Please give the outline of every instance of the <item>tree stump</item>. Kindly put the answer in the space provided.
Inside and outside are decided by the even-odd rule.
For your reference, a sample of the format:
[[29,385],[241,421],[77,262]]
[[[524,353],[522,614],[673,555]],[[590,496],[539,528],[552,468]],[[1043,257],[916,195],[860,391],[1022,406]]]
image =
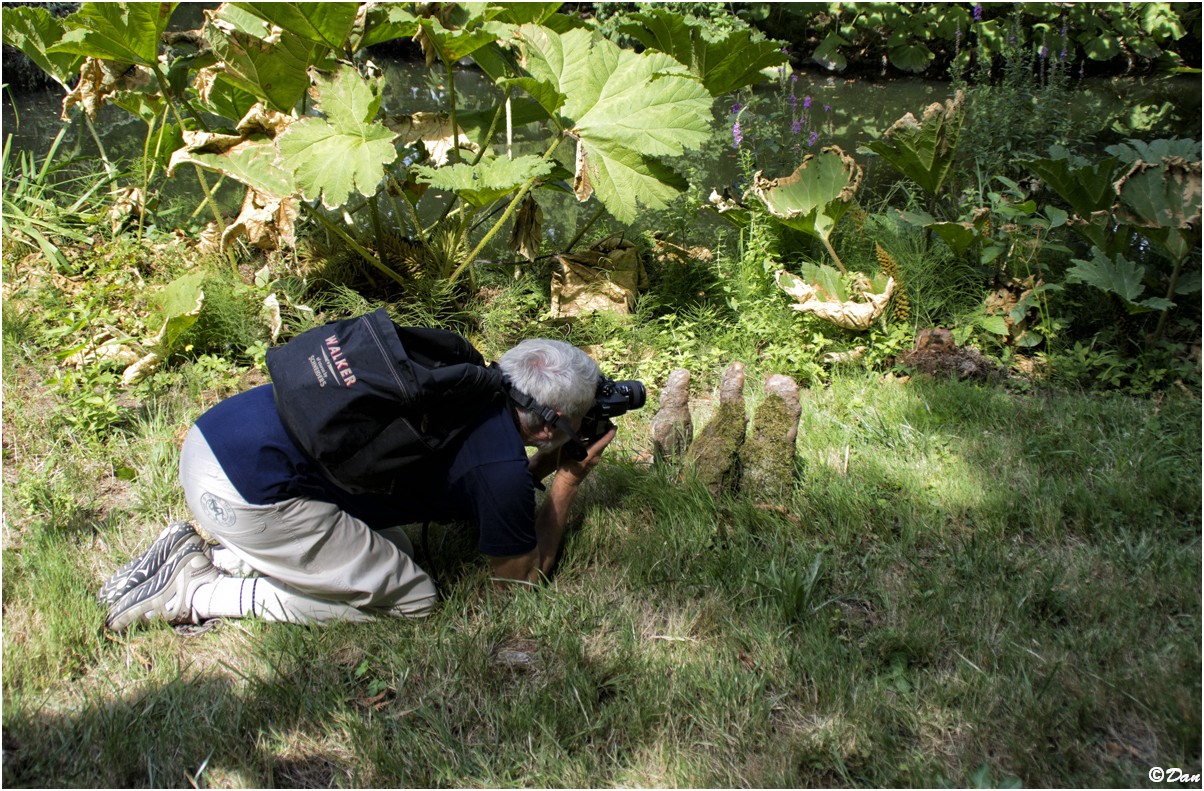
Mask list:
[[693,426],[688,402],[689,394],[690,374],[688,370],[680,368],[671,372],[660,398],[660,406],[652,419],[651,426],[656,461],[674,461],[680,459],[693,439]]

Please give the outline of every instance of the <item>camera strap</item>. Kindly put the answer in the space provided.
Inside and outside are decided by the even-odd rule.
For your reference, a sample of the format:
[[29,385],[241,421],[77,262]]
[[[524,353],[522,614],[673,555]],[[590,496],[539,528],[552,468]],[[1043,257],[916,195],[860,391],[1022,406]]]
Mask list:
[[505,380],[508,397],[518,406],[536,414],[549,424],[569,437],[569,441],[563,446],[562,450],[568,453],[570,458],[576,461],[584,459],[588,452],[584,444],[573,429],[569,421],[554,410],[539,402],[527,394],[511,386],[509,380]]

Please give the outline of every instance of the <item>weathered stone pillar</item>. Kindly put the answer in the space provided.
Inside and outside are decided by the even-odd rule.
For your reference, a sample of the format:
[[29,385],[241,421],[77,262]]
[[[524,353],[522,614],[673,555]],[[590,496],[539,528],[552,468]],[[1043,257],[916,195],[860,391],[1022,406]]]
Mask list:
[[660,398],[660,405],[651,422],[654,456],[655,461],[675,461],[681,458],[693,440],[693,427],[688,401],[689,395],[690,373],[684,367],[671,371]]
[[745,377],[743,362],[734,362],[724,371],[720,391],[720,402],[715,413],[690,446],[687,457],[698,477],[714,495],[734,490],[739,481],[738,452],[744,440],[747,422],[743,392]]
[[753,498],[764,500],[775,500],[789,493],[794,481],[794,465],[798,424],[801,411],[798,386],[790,377],[783,375],[771,375],[765,383],[765,398],[756,411],[749,440],[740,448],[741,492]]

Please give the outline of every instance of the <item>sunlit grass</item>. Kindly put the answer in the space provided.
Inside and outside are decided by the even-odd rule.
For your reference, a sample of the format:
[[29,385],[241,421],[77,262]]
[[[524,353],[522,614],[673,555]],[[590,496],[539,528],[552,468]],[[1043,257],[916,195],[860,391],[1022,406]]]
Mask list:
[[[193,639],[156,627],[113,640],[102,635],[94,592],[109,572],[184,510],[174,472],[182,430],[208,405],[244,383],[244,368],[212,356],[168,367],[124,402],[117,425],[63,421],[62,412],[79,394],[52,382],[53,365],[37,347],[41,329],[5,304],[4,785],[165,786],[895,786],[1021,782],[1026,785],[1143,786],[1150,765],[1200,766],[1200,412],[1195,399],[1012,394],[998,387],[914,379],[904,384],[850,372],[803,390],[794,488],[778,502],[712,496],[680,469],[647,463],[650,408],[621,417],[623,436],[581,492],[558,574],[550,586],[508,593],[492,589],[470,530],[435,525],[430,541],[445,600],[429,620],[317,629],[232,621]],[[484,332],[487,343],[505,343],[525,305],[522,294],[504,300]],[[695,429],[709,417],[715,370],[696,372]],[[768,363],[751,356],[747,400],[758,403]],[[617,325],[594,340],[622,337]],[[12,343],[31,352],[9,357]]]

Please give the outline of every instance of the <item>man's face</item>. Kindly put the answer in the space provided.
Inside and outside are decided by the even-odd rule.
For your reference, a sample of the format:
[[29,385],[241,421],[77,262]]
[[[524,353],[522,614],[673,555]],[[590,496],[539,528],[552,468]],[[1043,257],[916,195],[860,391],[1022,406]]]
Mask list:
[[[538,431],[533,433],[523,430],[523,436],[524,444],[535,447],[539,452],[551,452],[557,450],[571,438],[551,424],[546,424]],[[579,431],[582,419],[571,421],[574,432]]]

